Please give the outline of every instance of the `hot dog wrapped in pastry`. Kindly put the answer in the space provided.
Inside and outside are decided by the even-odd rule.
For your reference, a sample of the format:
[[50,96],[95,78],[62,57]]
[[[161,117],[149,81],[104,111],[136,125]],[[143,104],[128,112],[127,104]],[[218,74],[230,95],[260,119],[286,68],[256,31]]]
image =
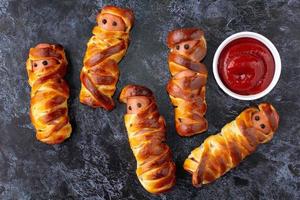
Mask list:
[[262,103],[257,107],[251,107],[245,110],[234,120],[223,127],[220,133],[208,137],[201,146],[193,150],[184,163],[184,169],[192,174],[192,182],[195,187],[199,187],[205,184],[211,183],[239,164],[247,156],[254,152],[259,145],[270,141],[273,137],[274,133],[278,127],[279,119],[277,112],[273,106],[267,103]]
[[169,94],[172,103],[175,108],[175,123],[178,134],[182,136],[190,136],[201,133],[207,130],[208,124],[204,116],[207,108],[205,97],[206,90],[207,72],[206,66],[200,61],[205,57],[207,50],[206,41],[202,30],[195,28],[183,28],[185,29],[180,29],[170,32],[167,38],[167,43],[170,50],[168,59],[169,67],[172,76],[167,86],[167,90]]
[[81,81],[80,102],[89,106],[97,108],[97,107],[101,107],[107,110],[111,110],[114,108],[115,104],[112,97],[115,92],[117,83],[119,76],[119,71],[118,64],[125,54],[129,44],[129,33],[134,21],[134,16],[132,10],[120,8],[113,6],[104,6],[97,17],[97,26],[94,27],[92,36],[87,44],[87,48],[83,63],[83,66],[80,77]]
[[133,152],[137,162],[137,166],[136,173],[140,182],[147,191],[155,194],[164,192],[170,189],[175,183],[175,165],[172,159],[171,150],[165,142],[166,140],[166,127],[164,118],[159,114],[155,99],[151,90],[145,87],[136,85],[127,85],[122,91],[120,97],[120,101],[127,104],[127,112],[124,118],[129,140],[130,146]]
[[36,130],[36,135],[37,139],[45,143],[52,144],[60,143],[70,136],[72,129],[69,122],[67,102],[69,95],[69,88],[66,82],[63,78],[65,76],[67,68],[67,61],[63,47],[57,44],[40,44],[35,47],[30,49],[29,57],[26,63],[26,67],[29,78],[29,83],[31,87],[31,103],[30,112],[31,120]]

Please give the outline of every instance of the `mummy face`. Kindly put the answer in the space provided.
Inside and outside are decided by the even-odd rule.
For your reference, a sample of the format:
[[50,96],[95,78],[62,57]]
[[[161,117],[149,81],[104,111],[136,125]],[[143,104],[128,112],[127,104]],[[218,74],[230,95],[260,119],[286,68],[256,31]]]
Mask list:
[[33,71],[37,71],[53,66],[59,64],[57,60],[52,58],[48,58],[50,59],[39,60],[35,60],[31,62],[32,68]]
[[130,114],[136,114],[138,113],[145,108],[150,104],[150,102],[149,98],[148,98],[144,96],[136,96],[128,98],[127,103],[127,113]]
[[252,120],[254,127],[255,128],[267,134],[267,133],[271,132],[271,127],[269,123],[269,121],[265,115],[264,115],[262,111],[258,111],[260,112],[256,112],[252,117]]
[[105,14],[101,14],[98,20],[98,26],[99,26],[104,29],[108,31],[125,31],[126,27],[126,26],[123,20],[119,17],[115,15],[106,13]]
[[176,44],[173,50],[180,54],[185,54],[191,52],[191,48],[192,50],[193,48],[197,43],[197,41],[195,40],[189,40],[191,41],[187,41]]
[[171,50],[173,51],[176,53],[177,53],[186,57],[188,57],[194,61],[199,62],[203,59],[206,54],[206,45],[204,41],[202,40],[188,40],[190,41],[186,41],[176,44],[175,47]]

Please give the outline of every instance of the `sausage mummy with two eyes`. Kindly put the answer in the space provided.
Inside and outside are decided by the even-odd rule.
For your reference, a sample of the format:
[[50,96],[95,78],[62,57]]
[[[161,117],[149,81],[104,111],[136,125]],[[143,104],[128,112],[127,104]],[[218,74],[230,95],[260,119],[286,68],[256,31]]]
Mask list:
[[124,117],[125,124],[127,129],[130,146],[133,152],[137,162],[137,166],[136,173],[140,182],[148,192],[157,194],[169,190],[175,183],[175,170],[176,172],[175,164],[172,160],[171,150],[165,142],[166,140],[166,126],[164,118],[159,114],[155,99],[151,90],[145,87],[136,85],[127,85],[122,91],[120,97],[120,101],[127,104],[127,113]]
[[90,39],[87,45],[87,48],[80,77],[81,81],[80,102],[89,106],[97,108],[98,107],[102,107],[107,110],[111,110],[114,108],[115,104],[112,97],[115,92],[119,74],[118,64],[125,54],[127,50],[129,42],[129,33],[134,21],[134,16],[132,11],[128,9],[124,9],[112,6],[104,6],[97,17],[97,26],[94,27],[93,31],[93,35]]
[[45,143],[52,144],[60,143],[69,137],[72,131],[72,128],[69,122],[68,113],[67,100],[69,97],[69,89],[67,84],[63,78],[65,76],[67,68],[67,61],[63,47],[57,44],[40,44],[35,47],[30,49],[29,57],[26,63],[26,67],[29,78],[29,83],[31,87],[31,105],[30,112],[31,120],[36,130],[36,135],[37,139]]
[[193,150],[184,163],[184,169],[192,174],[192,182],[195,187],[199,187],[205,184],[211,183],[239,164],[247,156],[254,152],[260,144],[270,141],[273,137],[274,133],[278,127],[279,121],[279,117],[274,107],[266,102],[258,105],[258,108],[252,107],[245,110],[234,120],[224,126],[219,134],[213,135],[207,138],[201,146]]
[[167,38],[167,44],[170,49],[169,58],[168,56],[169,67],[172,77],[167,86],[167,90],[169,94],[171,101],[175,108],[175,119],[176,129],[179,135],[184,136],[191,136],[206,131],[208,127],[208,124],[204,116],[207,109],[205,97],[206,89],[205,87],[207,79],[207,70],[205,65],[200,62],[205,56],[207,51],[206,41],[202,30],[195,28],[183,28],[185,29],[180,29],[170,32]]

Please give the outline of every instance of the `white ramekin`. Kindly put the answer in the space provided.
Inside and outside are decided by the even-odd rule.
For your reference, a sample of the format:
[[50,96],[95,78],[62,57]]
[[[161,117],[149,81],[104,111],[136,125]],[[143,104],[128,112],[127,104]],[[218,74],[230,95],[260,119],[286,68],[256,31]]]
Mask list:
[[[272,42],[268,39],[262,35],[254,32],[240,32],[235,34],[234,34],[229,37],[222,42],[215,53],[213,60],[213,73],[216,81],[220,88],[227,94],[234,98],[242,100],[253,100],[258,99],[266,95],[274,88],[278,81],[281,73],[281,61],[280,56],[276,48]],[[252,38],[257,40],[261,42],[265,45],[266,45],[272,54],[275,62],[275,72],[272,80],[269,86],[263,91],[257,94],[251,95],[241,95],[234,92],[227,88],[224,84],[220,78],[218,70],[218,63],[219,57],[224,47],[232,41],[237,39],[240,38]]]

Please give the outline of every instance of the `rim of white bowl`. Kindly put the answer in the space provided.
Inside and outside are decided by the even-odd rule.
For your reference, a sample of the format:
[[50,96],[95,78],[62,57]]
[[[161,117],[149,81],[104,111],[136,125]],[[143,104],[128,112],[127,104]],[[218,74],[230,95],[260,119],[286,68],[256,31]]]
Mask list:
[[[213,73],[216,81],[219,86],[225,93],[234,98],[241,100],[255,100],[261,98],[269,93],[276,85],[279,80],[282,66],[281,65],[281,59],[278,51],[275,46],[269,39],[262,35],[254,32],[244,31],[243,32],[239,32],[232,35],[225,39],[220,45],[214,55],[213,62]],[[241,95],[236,93],[232,91],[224,85],[224,84],[220,78],[218,70],[218,63],[219,57],[222,51],[228,44],[234,40],[238,39],[241,38],[252,38],[257,40],[263,43],[270,51],[273,56],[275,63],[275,70],[273,78],[271,82],[267,88],[261,92],[256,94],[250,95]]]

